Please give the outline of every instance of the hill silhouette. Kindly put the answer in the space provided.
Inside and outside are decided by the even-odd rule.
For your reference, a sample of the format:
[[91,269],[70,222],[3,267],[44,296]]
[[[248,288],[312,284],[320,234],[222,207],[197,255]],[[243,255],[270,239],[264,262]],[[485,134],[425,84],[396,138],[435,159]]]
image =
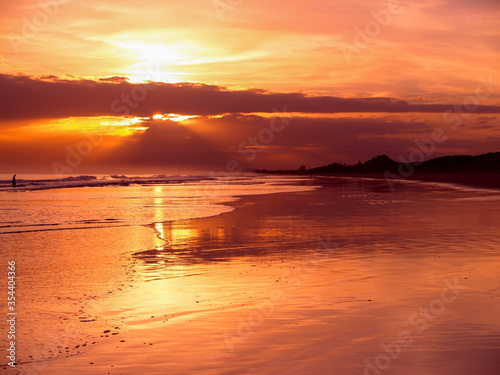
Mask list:
[[283,170],[277,171],[257,170],[257,172],[271,173],[302,174],[306,175],[317,174],[376,174],[389,172],[395,174],[401,174],[401,169],[413,171],[411,173],[462,173],[487,172],[500,171],[500,152],[482,154],[477,156],[465,155],[446,156],[435,158],[423,162],[403,163],[396,162],[386,155],[379,155],[363,163],[360,162],[354,165],[348,165],[341,163],[332,163],[324,166],[307,169],[304,165],[297,170]]

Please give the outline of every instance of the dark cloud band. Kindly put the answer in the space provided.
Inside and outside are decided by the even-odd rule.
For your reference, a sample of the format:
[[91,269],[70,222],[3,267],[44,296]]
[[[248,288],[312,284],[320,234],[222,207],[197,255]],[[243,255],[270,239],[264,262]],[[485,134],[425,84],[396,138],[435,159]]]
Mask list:
[[[96,81],[83,79],[77,80],[68,80],[51,77],[38,78],[21,75],[16,76],[0,74],[0,89],[1,107],[0,120],[48,118],[61,118],[75,116],[107,116],[111,115],[136,116],[150,116],[156,113],[173,113],[185,115],[217,115],[229,113],[270,113],[286,106],[289,112],[318,113],[406,113],[412,112],[429,113],[444,113],[450,111],[450,104],[416,104],[392,98],[345,98],[330,96],[308,96],[301,93],[280,93],[254,89],[242,90],[229,90],[220,86],[189,83],[152,83],[134,84],[121,77],[113,77]],[[500,106],[479,106],[473,111],[477,113],[500,113]]]

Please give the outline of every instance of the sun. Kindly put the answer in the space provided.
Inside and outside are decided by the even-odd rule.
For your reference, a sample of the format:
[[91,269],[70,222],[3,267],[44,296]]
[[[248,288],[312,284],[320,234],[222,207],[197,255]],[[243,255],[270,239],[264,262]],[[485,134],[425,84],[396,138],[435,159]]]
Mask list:
[[118,41],[113,43],[118,47],[133,53],[139,59],[154,64],[180,62],[187,58],[186,53],[178,46],[159,44],[153,44],[141,41]]
[[187,74],[181,72],[183,65],[188,65],[193,61],[195,53],[193,47],[182,44],[176,45],[159,44],[140,40],[127,40],[125,41],[117,41],[111,42],[117,47],[123,51],[126,55],[131,56],[134,63],[127,68],[127,75],[131,83],[139,83],[148,81],[161,82],[176,83],[184,81]]
[[156,114],[152,116],[152,119],[157,120],[161,120],[165,121],[167,120],[176,122],[180,122],[193,118],[200,117],[196,115],[182,115],[170,113],[171,114]]

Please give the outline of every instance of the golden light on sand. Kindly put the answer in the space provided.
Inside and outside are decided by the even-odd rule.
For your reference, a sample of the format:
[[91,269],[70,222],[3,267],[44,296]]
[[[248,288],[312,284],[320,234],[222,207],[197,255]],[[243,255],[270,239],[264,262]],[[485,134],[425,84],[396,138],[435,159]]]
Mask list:
[[199,237],[200,235],[199,230],[195,228],[185,227],[171,227],[171,230],[169,234],[172,242],[177,244],[190,239],[194,239]]
[[155,223],[155,230],[158,235],[159,238],[164,239],[164,232],[163,223]]

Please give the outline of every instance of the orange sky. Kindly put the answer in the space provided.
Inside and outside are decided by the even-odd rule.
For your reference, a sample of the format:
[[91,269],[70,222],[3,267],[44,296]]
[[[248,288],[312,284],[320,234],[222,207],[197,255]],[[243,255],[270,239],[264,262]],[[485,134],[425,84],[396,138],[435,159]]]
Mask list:
[[[64,162],[69,147],[76,148],[86,134],[103,134],[103,140],[71,172],[126,169],[131,166],[156,168],[223,168],[233,158],[246,168],[295,168],[302,164],[313,166],[335,161],[352,162],[384,153],[394,158],[410,153],[417,139],[427,139],[436,126],[446,130],[448,138],[430,157],[456,153],[478,153],[499,150],[500,76],[500,4],[497,0],[351,1],[173,0],[165,1],[22,0],[0,3],[0,172],[9,173],[13,170],[53,172],[53,162]],[[270,128],[273,110],[296,112],[281,132]],[[183,121],[172,121],[152,115],[172,113],[197,116]],[[248,137],[269,134],[258,146],[249,146]],[[145,81],[164,82],[156,86],[140,86]],[[248,146],[258,151],[251,161]],[[388,98],[386,102],[366,100],[377,97]]]

